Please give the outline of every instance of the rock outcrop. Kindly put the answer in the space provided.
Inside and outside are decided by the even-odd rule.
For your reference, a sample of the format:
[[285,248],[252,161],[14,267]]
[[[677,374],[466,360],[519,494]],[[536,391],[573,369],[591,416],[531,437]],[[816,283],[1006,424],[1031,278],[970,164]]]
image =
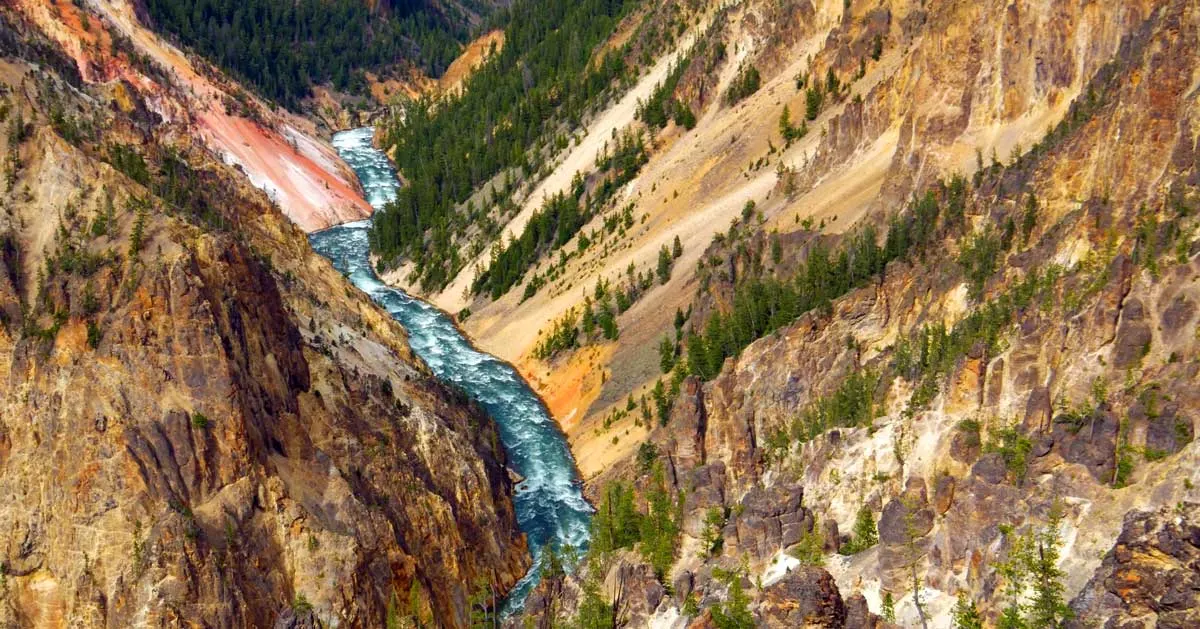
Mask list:
[[463,627],[469,623],[469,598],[482,583],[503,591],[522,577],[529,560],[512,505],[513,490],[494,424],[459,393],[440,384],[411,352],[402,329],[310,249],[306,237],[234,168],[186,138],[186,129],[162,121],[148,128],[124,112],[109,90],[82,82],[20,13],[0,8],[0,35],[27,45],[3,50],[0,75],[8,175],[0,195],[3,272],[0,280],[0,562],[0,624],[7,626],[383,626],[389,613]]
[[1101,627],[1106,628],[1144,626],[1181,628],[1200,625],[1200,573],[1196,570],[1200,562],[1200,503],[1187,502],[1153,511],[1139,511],[1128,514],[1114,546],[1105,556],[1095,573],[1071,604],[1077,616],[1067,623],[1068,627]]

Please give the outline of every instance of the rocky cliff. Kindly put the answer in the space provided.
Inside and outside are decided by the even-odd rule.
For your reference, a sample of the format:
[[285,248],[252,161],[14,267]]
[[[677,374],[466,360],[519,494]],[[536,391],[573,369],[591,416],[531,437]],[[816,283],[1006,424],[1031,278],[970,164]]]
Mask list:
[[90,75],[22,10],[0,8],[0,112],[4,161],[0,319],[0,526],[0,621],[7,626],[378,626],[407,617],[454,627],[468,624],[470,596],[480,587],[509,588],[524,572],[529,560],[511,503],[513,489],[493,424],[459,392],[439,384],[409,349],[402,329],[311,251],[304,234],[240,173],[191,136],[189,123],[171,118],[120,77]]
[[[1057,621],[1072,626],[1192,626],[1196,621],[1191,513],[1196,481],[1197,277],[1196,47],[1200,29],[1195,3],[843,3],[796,3],[781,11],[749,2],[731,6],[722,25],[727,43],[763,74],[763,86],[738,105],[721,102],[734,70],[722,71],[714,88],[711,57],[693,61],[675,94],[705,112],[692,132],[668,127],[631,197],[644,217],[649,254],[676,225],[685,245],[669,283],[621,316],[621,339],[556,360],[613,366],[569,412],[597,413],[572,435],[580,452],[599,451],[588,487],[599,500],[610,482],[625,482],[649,496],[655,464],[679,495],[679,550],[663,581],[674,587],[633,623],[708,626],[729,606],[737,578],[755,623],[766,626],[875,626],[887,616],[902,626],[950,627],[961,595],[991,627],[1014,606],[1027,611],[1039,603],[1015,566],[1033,543],[1062,581]],[[822,95],[798,140],[780,138],[782,104],[799,126],[815,83]],[[659,377],[652,345],[665,336],[683,367]],[[833,297],[780,325],[775,313],[807,298],[809,290]],[[655,390],[630,375],[640,370],[678,390],[655,414]],[[563,386],[538,364],[548,389]],[[703,146],[720,146],[720,154],[695,155]]]

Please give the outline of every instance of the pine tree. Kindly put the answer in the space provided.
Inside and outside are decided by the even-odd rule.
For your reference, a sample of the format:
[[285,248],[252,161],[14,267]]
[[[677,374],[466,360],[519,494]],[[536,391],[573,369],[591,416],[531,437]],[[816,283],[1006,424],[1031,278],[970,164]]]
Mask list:
[[660,368],[663,373],[668,373],[673,369],[675,361],[675,344],[671,342],[669,338],[664,336],[659,345],[660,363]]
[[670,278],[673,259],[671,252],[664,244],[660,249],[658,256],[657,267],[657,273],[660,284],[665,284]]
[[807,120],[811,121],[817,118],[821,110],[823,103],[823,94],[818,84],[817,86],[806,89],[806,107],[805,116]]
[[581,599],[576,620],[572,626],[581,629],[611,629],[615,627],[614,616],[614,605],[604,599],[600,592],[601,586],[598,576],[600,570],[598,566],[588,566],[588,574],[581,587]]
[[781,136],[785,143],[790,143],[794,131],[791,120],[789,107],[785,103],[779,119],[779,131]]
[[1029,626],[1035,629],[1058,627],[1060,622],[1071,617],[1072,613],[1065,600],[1065,586],[1063,582],[1066,573],[1057,566],[1060,556],[1061,539],[1059,530],[1062,520],[1061,507],[1057,503],[1051,507],[1048,524],[1035,535],[1035,552],[1030,555],[1033,580],[1033,599],[1030,605]]
[[139,207],[131,234],[128,254],[131,262],[136,260],[138,254],[141,250],[146,220],[146,211],[144,207]]
[[1022,242],[1028,242],[1033,230],[1036,226],[1038,214],[1038,205],[1036,197],[1032,192],[1028,194],[1026,206],[1022,219],[1021,231],[1022,235]]
[[712,622],[719,629],[753,629],[756,625],[753,615],[749,609],[749,599],[744,590],[742,583],[743,575],[739,572],[735,572],[728,578],[729,590],[727,599],[723,604],[715,605],[711,608]]
[[952,611],[953,625],[954,629],[984,629],[983,619],[974,602],[968,598],[965,592],[959,592],[955,606]]
[[854,554],[875,546],[878,542],[878,533],[871,509],[864,503],[858,510],[851,540],[842,546],[841,553],[847,555]]

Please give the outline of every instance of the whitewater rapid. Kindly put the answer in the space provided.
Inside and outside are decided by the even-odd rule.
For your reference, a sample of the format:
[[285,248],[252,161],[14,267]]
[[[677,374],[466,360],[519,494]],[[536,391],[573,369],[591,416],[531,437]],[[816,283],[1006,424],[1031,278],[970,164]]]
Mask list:
[[[511,467],[524,478],[516,487],[515,508],[520,529],[526,534],[535,565],[511,591],[504,608],[507,613],[519,610],[539,577],[538,566],[543,547],[549,544],[559,547],[569,546],[582,553],[587,547],[592,509],[582,496],[582,487],[565,437],[540,400],[510,365],[488,354],[476,350],[442,311],[381,282],[369,264],[369,219],[335,227],[310,235],[311,245],[406,328],[413,351],[426,362],[436,376],[455,385],[485,408],[496,424]],[[335,134],[332,144],[357,174],[370,204],[378,210],[397,195],[398,181],[388,159],[372,145],[373,129],[365,128]]]

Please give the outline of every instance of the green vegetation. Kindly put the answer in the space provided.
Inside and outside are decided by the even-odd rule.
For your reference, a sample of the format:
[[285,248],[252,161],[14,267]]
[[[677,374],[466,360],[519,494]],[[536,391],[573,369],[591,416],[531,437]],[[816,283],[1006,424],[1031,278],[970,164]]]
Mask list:
[[87,342],[89,347],[93,349],[97,349],[102,339],[102,332],[97,323],[89,320],[87,323]]
[[812,527],[803,534],[799,542],[787,552],[802,565],[823,567],[825,563],[824,543],[821,536],[818,522],[814,519]]
[[[154,24],[283,105],[293,108],[316,85],[330,83],[338,90],[362,94],[366,89],[364,71],[382,71],[402,60],[408,60],[429,74],[438,77],[457,55],[467,36],[467,17],[452,5],[435,6],[422,0],[392,0],[385,9],[360,0],[298,0],[287,2],[264,0],[147,0],[145,7]],[[485,3],[470,3],[473,9],[487,8]]]
[[665,244],[661,247],[658,255],[656,271],[658,279],[660,284],[665,284],[670,278],[675,259],[682,255],[682,246],[679,237],[676,235],[673,246],[670,250]]
[[725,105],[732,105],[757,92],[761,85],[761,78],[757,69],[752,65],[745,65],[740,68],[724,94],[723,98]]
[[806,106],[805,111],[805,119],[809,121],[815,120],[818,116],[824,104],[824,95],[820,88],[819,83],[816,86],[807,88],[805,102]]
[[893,364],[898,374],[917,384],[904,412],[910,416],[927,406],[936,396],[944,379],[963,356],[974,347],[983,348],[985,356],[994,356],[1001,350],[1003,333],[1011,323],[1016,312],[1031,305],[1036,299],[1046,294],[1053,288],[1062,272],[1057,266],[1053,265],[1033,272],[1011,289],[975,309],[948,331],[944,323],[930,324],[901,340],[895,346]]
[[592,523],[592,538],[589,555],[604,555],[620,548],[636,548],[642,556],[654,569],[660,581],[675,562],[679,542],[682,496],[672,497],[667,490],[664,473],[660,463],[655,462],[649,484],[642,495],[647,508],[644,513],[636,509],[633,489],[618,481],[606,486]]
[[[498,610],[500,599],[499,593],[491,583],[481,578],[476,581],[475,587],[468,601],[470,606],[470,627],[481,629],[498,626],[500,621]],[[419,608],[414,609],[411,602],[412,596],[410,591],[410,611],[419,611]],[[395,629],[400,629],[401,625],[398,617]],[[410,621],[414,619],[414,614],[411,614],[406,618]],[[393,629],[390,623],[387,629]],[[390,605],[389,610],[389,619],[391,609]],[[414,587],[418,583],[414,581]]]
[[652,442],[646,441],[639,445],[638,451],[636,456],[637,468],[640,474],[646,474],[653,470],[653,466],[659,457],[658,448]]
[[579,629],[612,629],[617,626],[615,608],[614,604],[604,599],[600,592],[601,582],[598,568],[589,566],[588,575],[583,581],[581,588],[581,600],[579,605],[577,617],[571,627]]
[[210,424],[210,420],[202,413],[198,411],[194,411],[191,418],[191,422],[194,427],[202,430],[208,428]]
[[982,295],[986,281],[994,275],[999,266],[999,256],[1001,252],[1001,239],[990,226],[974,234],[965,239],[957,261],[963,269],[967,280],[972,298],[978,299]]
[[852,538],[839,549],[841,555],[852,555],[875,546],[878,542],[878,532],[873,514],[867,505],[863,504],[857,512]]
[[952,620],[954,629],[984,629],[983,617],[977,608],[975,603],[967,596],[965,592],[958,592],[956,603],[952,611]]
[[1023,484],[1028,468],[1028,461],[1029,455],[1032,450],[1032,441],[1026,436],[1018,431],[1017,426],[1005,426],[995,431],[983,450],[987,452],[995,452],[1000,454],[1010,475],[1018,486]]
[[780,134],[784,141],[786,146],[790,146],[793,141],[803,138],[808,132],[807,125],[805,120],[801,120],[800,125],[796,127],[792,122],[789,108],[786,104],[781,113],[779,121],[779,128]]
[[875,416],[875,407],[874,400],[876,387],[880,381],[877,375],[871,371],[860,370],[852,373],[844,379],[833,393],[819,398],[808,406],[791,424],[791,438],[801,442],[807,441],[833,427],[870,426]]
[[131,261],[136,260],[137,256],[141,249],[147,214],[144,207],[139,207],[135,222],[131,232],[128,256]]
[[1073,616],[1072,611],[1065,601],[1065,572],[1058,567],[1062,542],[1059,531],[1062,522],[1061,507],[1056,503],[1052,508],[1046,526],[1017,536],[1010,535],[1007,558],[996,565],[997,572],[1006,582],[1004,593],[1008,601],[1001,613],[996,626],[1002,629],[1052,629]]
[[296,616],[303,616],[313,612],[313,606],[307,599],[305,594],[301,592],[298,592],[293,600],[291,605],[293,612]]
[[727,516],[724,508],[715,506],[709,508],[706,513],[700,540],[701,552],[702,556],[718,556],[723,548],[723,529]]
[[577,325],[578,316],[573,308],[553,322],[550,333],[536,344],[533,351],[533,355],[540,360],[545,360],[564,350],[571,349],[577,346],[579,333]]
[[753,629],[756,625],[753,614],[749,610],[749,596],[745,593],[743,583],[744,574],[740,571],[732,571],[724,575],[728,588],[728,593],[725,601],[710,608],[713,624],[719,629]]
[[[488,293],[493,300],[497,299],[522,280],[528,269],[543,255],[550,250],[559,248],[568,243],[621,186],[631,180],[649,159],[641,134],[627,132],[618,137],[610,156],[607,144],[597,163],[598,172],[601,182],[588,198],[584,179],[579,176],[575,178],[570,195],[561,193],[550,198],[530,219],[520,237],[505,247],[495,246],[489,266],[477,276],[472,285],[472,294]],[[531,297],[540,285],[540,278],[535,277],[527,286],[524,299]]]
[[885,591],[881,603],[881,616],[884,621],[891,623],[895,623],[896,617],[894,597],[890,591]]
[[1134,449],[1129,442],[1129,423],[1127,419],[1120,421],[1116,452],[1116,461],[1112,483],[1114,488],[1122,488],[1128,485],[1133,472],[1135,468]]
[[688,105],[678,100],[674,95],[679,81],[691,62],[692,57],[690,54],[677,60],[663,82],[658,85],[645,103],[640,105],[636,116],[652,129],[659,129],[666,126],[667,122],[673,120],[677,126],[692,130],[696,123],[695,114]]
[[[384,146],[394,147],[398,166],[409,184],[400,189],[397,199],[375,217],[371,235],[372,247],[387,265],[406,257],[415,263],[413,278],[426,290],[443,287],[468,259],[463,257],[456,242],[471,226],[482,228],[482,238],[493,236],[499,227],[488,224],[490,212],[500,196],[512,193],[515,175],[536,173],[545,156],[534,148],[565,129],[577,127],[585,110],[611,89],[615,80],[626,74],[625,48],[609,51],[600,60],[592,60],[592,50],[606,39],[636,0],[583,0],[578,2],[521,0],[513,5],[508,16],[505,46],[468,78],[462,92],[437,101],[426,99],[410,107],[385,129]],[[498,174],[502,178],[485,187],[478,206],[466,200]]]
[[940,207],[936,194],[931,190],[911,204],[907,211],[892,218],[884,245],[879,246],[875,229],[869,225],[853,235],[836,251],[831,252],[821,241],[814,243],[804,261],[789,279],[753,275],[736,285],[731,310],[728,314],[715,311],[702,331],[691,330],[686,337],[688,371],[706,380],[714,379],[727,357],[735,356],[750,343],[792,322],[801,315],[813,310],[828,312],[834,299],[878,276],[891,261],[921,255],[936,237]]

